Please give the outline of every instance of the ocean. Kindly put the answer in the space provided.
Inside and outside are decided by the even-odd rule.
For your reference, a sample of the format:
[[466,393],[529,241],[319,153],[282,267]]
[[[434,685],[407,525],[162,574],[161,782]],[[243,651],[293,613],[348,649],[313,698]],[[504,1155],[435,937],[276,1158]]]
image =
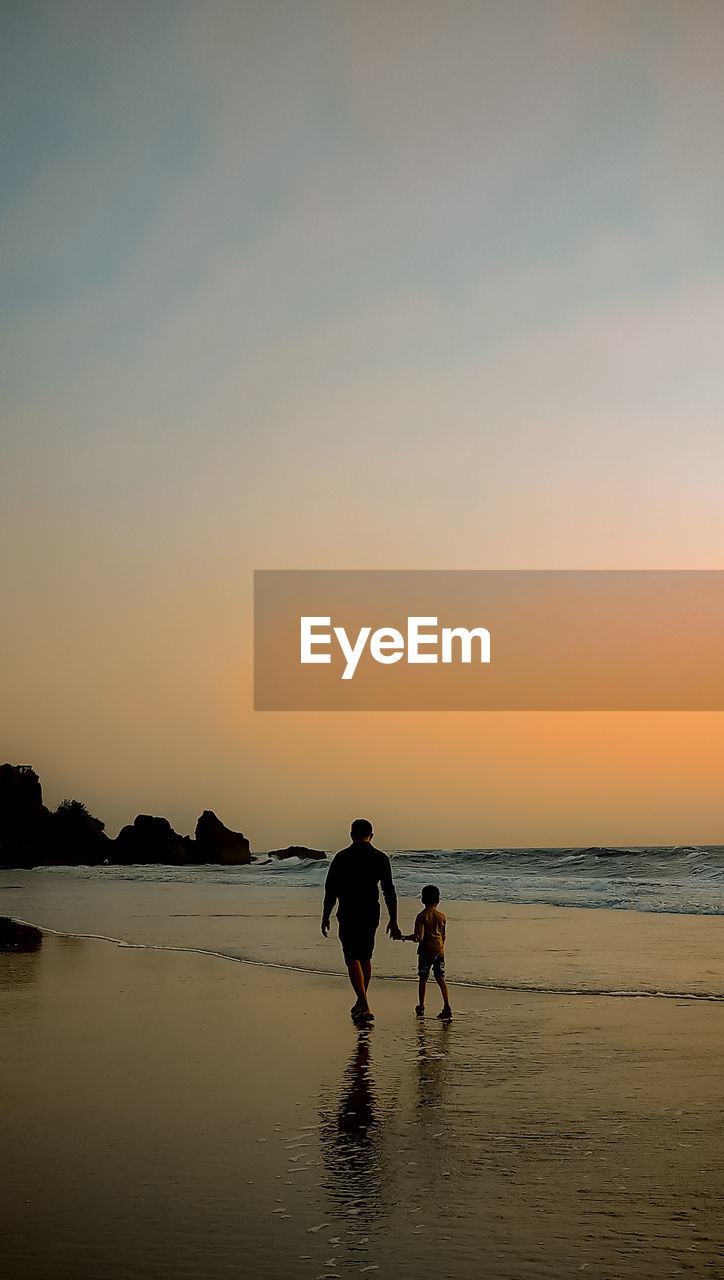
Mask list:
[[[447,900],[534,904],[724,915],[724,846],[693,847],[405,850],[392,852],[395,879],[401,894],[415,897],[424,883],[435,882]],[[304,883],[324,884],[324,865],[302,863],[293,868],[284,867],[282,874],[297,874]],[[260,882],[275,883],[281,868],[264,863],[255,868]]]
[[[724,915],[724,845],[691,846],[487,849],[391,850],[395,882],[401,895],[416,898],[423,884],[434,881],[447,901],[538,904],[655,912]],[[328,862],[317,860],[269,858],[262,854],[253,865],[237,867],[206,866],[185,868],[156,866],[51,868],[45,874],[69,875],[77,880],[134,881],[141,883],[186,883],[248,887],[269,890],[299,888],[323,889]]]

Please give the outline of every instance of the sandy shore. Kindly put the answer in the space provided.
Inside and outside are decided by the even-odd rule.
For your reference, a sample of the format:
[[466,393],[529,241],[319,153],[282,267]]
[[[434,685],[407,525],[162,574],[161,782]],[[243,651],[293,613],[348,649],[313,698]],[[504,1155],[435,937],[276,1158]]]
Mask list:
[[344,1273],[410,1277],[667,1277],[679,1274],[724,1275],[720,1213],[724,1186],[724,1005],[690,1001],[452,990],[457,1016],[451,1027],[414,1019],[412,984],[389,980],[374,987],[375,1027],[360,1035],[349,1021],[350,994],[340,977],[292,973],[204,956],[122,948],[109,943],[47,937],[39,954],[0,956],[0,1078],[5,1175],[0,1216],[4,1270],[14,1280],[156,1277],[341,1277]]

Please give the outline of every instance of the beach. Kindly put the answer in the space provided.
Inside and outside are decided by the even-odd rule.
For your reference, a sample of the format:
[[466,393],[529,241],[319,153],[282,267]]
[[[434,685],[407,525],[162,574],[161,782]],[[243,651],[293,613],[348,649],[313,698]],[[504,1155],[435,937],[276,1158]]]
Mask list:
[[[6,1176],[0,1224],[6,1273],[15,1280],[156,1277],[336,1277],[344,1274],[521,1277],[722,1275],[724,1002],[707,999],[457,987],[448,966],[455,1017],[450,1027],[436,1020],[438,992],[431,986],[426,1019],[414,1018],[415,985],[396,976],[372,982],[374,1026],[359,1032],[348,1017],[352,994],[341,973],[306,972],[214,955],[47,934],[38,953],[0,955],[0,1071]],[[529,909],[509,907],[498,934],[535,969]],[[680,916],[678,942],[689,936],[689,955],[712,946],[706,929],[719,922]],[[637,932],[645,952],[649,917],[641,915]],[[565,911],[556,944],[565,950]],[[414,973],[414,950],[403,949]]]
[[724,378],[724,73],[724,0],[391,0],[1,0],[0,173],[2,431],[0,599],[0,1280],[724,1280]]

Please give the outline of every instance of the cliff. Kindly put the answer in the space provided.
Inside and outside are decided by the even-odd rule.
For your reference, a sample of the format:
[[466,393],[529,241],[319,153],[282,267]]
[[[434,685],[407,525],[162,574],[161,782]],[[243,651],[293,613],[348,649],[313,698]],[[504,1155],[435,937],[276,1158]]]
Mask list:
[[53,813],[44,805],[39,777],[29,765],[5,764],[0,766],[0,866],[22,868],[53,865],[148,864],[179,865],[198,865],[202,864],[243,865],[253,861],[248,840],[242,833],[228,829],[212,811],[206,809],[198,819],[194,838],[176,833],[166,817],[138,814],[132,824],[124,826],[114,841],[105,834],[103,822],[90,814],[85,805],[77,800],[65,799]]

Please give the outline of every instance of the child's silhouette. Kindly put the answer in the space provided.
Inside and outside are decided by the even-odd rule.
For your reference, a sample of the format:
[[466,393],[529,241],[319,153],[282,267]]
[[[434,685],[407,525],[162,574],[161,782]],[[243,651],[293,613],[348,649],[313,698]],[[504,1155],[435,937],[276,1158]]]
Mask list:
[[421,1018],[424,1014],[426,987],[431,968],[442,995],[444,1003],[443,1011],[437,1016],[442,1020],[449,1020],[452,1016],[447,985],[445,979],[444,949],[446,932],[446,918],[438,908],[440,897],[439,889],[434,885],[426,885],[421,892],[421,899],[425,908],[417,915],[413,934],[403,936],[403,941],[409,940],[418,942],[419,1001],[415,1011]]

